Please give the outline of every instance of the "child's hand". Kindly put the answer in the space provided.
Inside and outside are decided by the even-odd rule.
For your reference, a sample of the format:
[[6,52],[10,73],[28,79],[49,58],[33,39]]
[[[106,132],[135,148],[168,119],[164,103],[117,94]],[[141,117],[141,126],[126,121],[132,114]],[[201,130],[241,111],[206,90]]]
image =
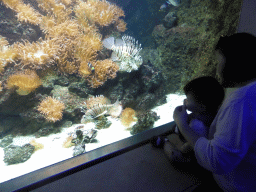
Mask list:
[[183,125],[183,124],[187,124],[188,122],[187,123],[188,119],[188,115],[186,111],[186,107],[184,105],[176,107],[173,114],[173,118],[176,123],[178,126],[179,127]]

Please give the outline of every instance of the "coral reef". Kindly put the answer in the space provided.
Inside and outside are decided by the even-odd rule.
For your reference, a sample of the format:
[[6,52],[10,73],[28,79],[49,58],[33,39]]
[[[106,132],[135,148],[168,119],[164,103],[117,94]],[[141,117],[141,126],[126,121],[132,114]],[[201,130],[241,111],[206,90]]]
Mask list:
[[16,15],[19,21],[29,22],[29,23],[37,25],[41,22],[41,17],[40,13],[39,13],[28,4],[29,5],[24,4],[22,1],[18,0],[2,0],[2,1],[6,6],[10,8],[16,12],[17,12],[17,15]]
[[9,44],[5,37],[2,37],[0,34],[0,59],[1,57],[0,62],[0,71],[1,73],[4,69],[4,68],[8,62],[13,62],[15,58],[16,60],[17,54],[17,53],[15,49],[14,50],[13,46],[9,46]]
[[18,89],[16,90],[19,95],[26,95],[33,91],[41,85],[41,81],[35,71],[29,70],[27,70],[23,72],[19,72],[12,75],[7,79],[7,86],[8,88],[17,87]]
[[114,62],[108,59],[106,59],[101,61],[99,60],[95,63],[93,63],[93,67],[95,68],[95,72],[88,78],[89,84],[90,82],[91,87],[96,88],[104,84],[107,79],[112,79],[116,77],[116,74],[119,68],[117,64]]
[[44,114],[46,119],[50,121],[55,122],[61,119],[62,119],[62,113],[65,107],[63,103],[56,99],[49,96],[40,103],[38,107],[38,111],[43,114]]
[[120,117],[121,122],[124,126],[129,127],[133,122],[137,121],[136,114],[136,112],[131,108],[125,108],[122,113]]
[[103,26],[107,26],[113,23],[118,20],[119,17],[124,16],[125,16],[123,10],[116,6],[112,4],[105,0],[99,1],[101,0],[88,0],[85,2],[80,1],[75,11],[78,16],[83,15],[83,17],[85,16],[88,20],[90,24],[97,24]]
[[153,128],[154,124],[154,122],[158,120],[160,118],[155,112],[149,111],[145,111],[147,112],[142,112],[138,113],[137,118],[138,118],[138,122],[133,126],[130,132],[133,135],[140,133],[146,130],[148,130],[152,128]]
[[[89,0],[85,2],[81,1],[75,1],[67,0],[63,1],[41,0],[37,0],[38,7],[34,7],[30,4],[25,4],[20,0],[4,0],[3,3],[17,13],[17,19],[23,23],[27,22],[31,24],[39,26],[44,34],[42,38],[35,42],[29,42],[25,40],[24,42],[16,42],[11,48],[6,41],[0,41],[1,48],[0,53],[1,59],[1,72],[10,63],[16,63],[18,68],[35,69],[45,69],[49,67],[53,67],[63,74],[78,74],[87,79],[94,88],[101,86],[105,82],[107,78],[114,78],[118,68],[112,63],[106,64],[114,68],[106,71],[107,75],[99,74],[105,72],[101,70],[97,75],[91,73],[86,66],[89,62],[93,62],[99,66],[104,65],[96,60],[98,52],[102,49],[101,34],[100,28],[110,26],[111,24],[119,26],[115,28],[116,31],[124,31],[126,28],[126,23],[120,17],[125,17],[123,10],[114,4],[106,1],[94,0]],[[36,11],[39,7],[42,11]]]

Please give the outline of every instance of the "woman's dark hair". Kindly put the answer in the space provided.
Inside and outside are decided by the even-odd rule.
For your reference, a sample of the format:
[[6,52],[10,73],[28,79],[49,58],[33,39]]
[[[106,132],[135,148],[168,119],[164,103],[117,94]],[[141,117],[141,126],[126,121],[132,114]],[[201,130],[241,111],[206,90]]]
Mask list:
[[214,113],[216,112],[223,101],[225,93],[224,94],[224,89],[220,84],[214,77],[208,76],[203,76],[205,77],[200,77],[190,81],[191,82],[187,83],[183,89],[186,95],[191,94],[197,102],[205,106],[207,111],[210,112]]
[[256,78],[255,68],[256,62],[256,38],[254,35],[247,33],[237,33],[230,36],[220,37],[220,38],[215,48],[215,50],[220,49],[223,54],[226,58],[226,62],[223,71],[223,76],[224,80],[233,85],[245,82]]

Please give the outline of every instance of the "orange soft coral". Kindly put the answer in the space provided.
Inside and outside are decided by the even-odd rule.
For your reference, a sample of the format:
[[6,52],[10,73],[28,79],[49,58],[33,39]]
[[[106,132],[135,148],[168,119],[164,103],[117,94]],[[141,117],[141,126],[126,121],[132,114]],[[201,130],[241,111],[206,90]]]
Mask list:
[[44,40],[44,41],[40,39],[40,41],[35,43],[36,42],[30,43],[27,41],[23,43],[18,43],[13,45],[18,55],[17,58],[21,60],[21,64],[25,66],[29,66],[30,68],[39,69],[43,68],[47,63],[48,65],[53,62],[56,56],[59,49],[59,45],[55,43],[55,40]]
[[93,67],[95,68],[95,71],[93,75],[89,77],[88,82],[89,80],[89,82],[93,88],[96,88],[104,84],[105,81],[107,81],[107,79],[112,79],[116,77],[116,74],[119,69],[118,65],[114,62],[112,60],[106,59],[104,60],[98,60]]
[[125,108],[122,113],[120,118],[121,122],[124,126],[129,127],[133,122],[137,121],[136,114],[136,112],[131,108]]
[[17,87],[17,93],[20,95],[26,95],[33,91],[41,85],[41,82],[36,72],[29,70],[24,71],[26,72],[19,72],[10,76],[9,77],[7,80],[7,86],[8,88]]
[[56,37],[69,38],[73,38],[79,35],[79,25],[75,21],[69,20],[66,21],[62,23],[56,25],[52,22],[54,22],[54,20],[50,20],[50,21],[47,25],[47,23],[43,26],[42,24],[41,26],[47,34],[47,37]]
[[0,59],[1,57],[0,62],[0,72],[2,72],[7,63],[11,62],[15,61],[14,60],[17,56],[17,51],[12,47],[14,46],[9,46],[9,44],[5,37],[0,36]]
[[98,51],[102,49],[101,35],[95,32],[96,33],[89,33],[78,36],[76,40],[75,39],[76,44],[74,48],[75,50],[75,57],[81,62],[87,62],[92,61],[95,59],[97,52]]
[[80,63],[79,72],[79,73],[82,77],[87,78],[92,72],[92,71],[88,65],[88,61],[84,61]]
[[62,119],[62,114],[65,107],[65,105],[63,103],[56,99],[49,96],[40,103],[38,107],[38,111],[43,114],[44,114],[46,119],[49,121],[55,122],[61,119]]
[[108,2],[104,0],[100,1],[101,0],[88,0],[87,2],[83,2],[81,1],[75,10],[76,14],[78,17],[82,15],[86,17],[91,24],[93,24],[95,23],[102,26],[107,26],[111,24],[115,21],[117,21],[119,17],[124,16],[124,14],[123,10],[115,5]]
[[40,24],[41,20],[41,14],[36,11],[28,4],[29,5],[24,4],[21,0],[2,0],[3,3],[8,7],[12,9],[17,13],[16,17],[17,16],[19,21],[29,22],[30,23],[36,25]]
[[70,15],[72,12],[72,8],[68,6],[72,3],[69,1],[64,1],[57,3],[57,1],[53,0],[46,0],[40,1],[38,0],[39,5],[38,6],[42,9],[49,14],[54,16],[58,24],[63,22],[67,20],[67,19]]
[[126,31],[127,27],[126,29],[126,26],[127,25],[124,20],[120,19],[119,19],[116,24],[116,27],[118,31],[122,32]]

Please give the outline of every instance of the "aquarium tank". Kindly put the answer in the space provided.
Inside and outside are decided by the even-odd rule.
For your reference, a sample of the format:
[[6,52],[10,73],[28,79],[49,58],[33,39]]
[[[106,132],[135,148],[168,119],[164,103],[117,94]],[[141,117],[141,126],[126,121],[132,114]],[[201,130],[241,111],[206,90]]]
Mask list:
[[126,0],[0,0],[0,169],[2,173],[0,177],[0,183],[33,171],[98,148],[173,121],[173,111],[177,105],[181,105],[186,97],[182,91],[184,85],[192,79],[202,76],[215,76],[217,62],[214,56],[214,48],[220,36],[230,35],[236,32],[242,0]]

